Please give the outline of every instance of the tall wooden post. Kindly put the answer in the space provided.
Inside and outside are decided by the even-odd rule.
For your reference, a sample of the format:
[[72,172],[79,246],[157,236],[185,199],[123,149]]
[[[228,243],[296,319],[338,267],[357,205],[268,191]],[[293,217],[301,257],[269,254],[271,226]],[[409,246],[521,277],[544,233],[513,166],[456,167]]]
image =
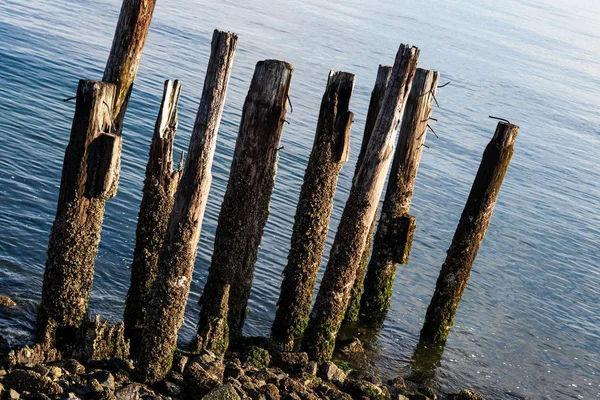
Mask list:
[[[385,93],[392,71],[392,67],[379,65],[375,85],[372,91],[359,156],[356,164],[353,181],[356,179],[378,115],[383,103]],[[355,322],[358,318],[360,303],[364,280],[365,271],[370,257],[373,233],[375,228],[376,222],[377,210],[369,231],[356,274],[356,278],[351,290],[350,298],[344,318],[344,323],[348,323]]]
[[425,141],[439,74],[433,71],[417,69],[404,113],[381,214],[374,240],[373,251],[366,275],[364,290],[361,301],[360,314],[361,323],[371,326],[376,326],[382,323],[389,309],[397,263],[406,264],[409,258],[414,231],[416,227],[416,218],[409,214],[416,178]]
[[267,60],[257,64],[244,106],[227,188],[221,209],[215,237],[215,243],[209,275],[200,300],[201,307],[197,338],[197,347],[213,350],[220,353],[225,351],[230,341],[241,337],[250,293],[259,246],[269,212],[269,205],[275,178],[278,156],[278,148],[285,120],[290,84],[293,70],[291,65],[283,61]]
[[[77,96],[80,109],[74,120],[71,141],[78,141],[77,150],[67,148],[56,218],[50,240],[42,293],[42,301],[37,321],[37,340],[44,346],[63,346],[74,339],[74,332],[85,319],[90,289],[92,284],[94,263],[101,231],[105,200],[116,195],[119,180],[122,124],[128,100],[136,73],[156,0],[124,0],[109,57],[102,81],[113,85],[94,83],[80,83]],[[108,188],[85,191],[81,186],[75,190],[71,187],[61,187],[77,182],[91,182],[97,178],[85,180],[80,173],[88,161],[86,157],[93,150],[104,163],[102,168],[111,170],[105,172]],[[108,112],[110,123],[104,131],[110,133],[94,139],[88,135],[88,139],[98,144],[93,149],[81,144],[87,141],[76,137],[83,135],[84,125],[90,121],[90,111],[98,113]],[[67,245],[73,241],[79,241],[81,245]],[[98,128],[90,125],[87,129],[92,130]],[[72,207],[80,207],[74,214]],[[91,104],[98,108],[91,110]]]
[[189,146],[186,164],[178,187],[163,246],[159,256],[157,276],[153,284],[137,360],[137,374],[140,379],[148,383],[155,383],[164,378],[169,371],[177,339],[177,333],[182,324],[190,287],[201,226],[212,179],[211,171],[217,136],[238,37],[232,33],[215,30],[213,35],[211,52],[201,100]]
[[330,71],[326,89],[322,99],[316,133],[297,207],[288,261],[283,273],[284,277],[278,302],[278,307],[272,329],[272,336],[282,342],[287,350],[293,350],[295,344],[299,344],[307,324],[319,267],[327,236],[331,212],[339,173],[348,156],[350,131],[353,120],[353,113],[348,110],[354,85],[355,76],[351,73]]
[[78,85],[75,111],[69,143],[65,152],[57,210],[49,241],[42,293],[42,300],[37,317],[37,341],[46,348],[57,348],[64,349],[75,342],[77,329],[85,322],[94,272],[94,264],[100,239],[105,201],[116,194],[117,164],[122,138],[114,133],[111,112],[116,91],[116,85],[92,81],[81,80]]
[[130,341],[131,354],[136,354],[141,338],[141,334],[150,298],[151,287],[157,274],[159,253],[162,247],[174,201],[174,197],[181,171],[173,171],[173,145],[178,123],[178,104],[181,88],[179,81],[167,80],[164,85],[163,97],[155,126],[146,169],[143,191],[143,195],[138,216],[138,221],[136,235],[136,242],[131,269],[131,281],[125,304],[124,319],[125,335]]
[[123,0],[119,18],[116,28],[112,45],[103,76],[103,81],[116,84],[117,90],[113,112],[116,132],[120,135],[123,125],[123,121],[137,72],[146,38],[148,33],[155,6],[156,0]]
[[520,127],[504,122],[500,122],[491,141],[485,149],[477,174],[450,247],[447,252],[447,258],[442,266],[433,297],[427,311],[420,337],[420,342],[439,343],[445,342],[449,333],[458,306],[467,285],[471,269],[476,257],[479,248],[491,219],[497,198],[514,150],[514,144]]
[[394,137],[415,72],[419,51],[416,47],[410,47],[403,44],[398,51],[381,111],[378,117],[358,175],[353,183],[331,251],[329,260],[303,340],[302,347],[312,359],[319,361],[328,360],[333,352],[337,335],[347,307],[351,289],[356,277],[356,272],[378,204],[388,168],[392,157]]

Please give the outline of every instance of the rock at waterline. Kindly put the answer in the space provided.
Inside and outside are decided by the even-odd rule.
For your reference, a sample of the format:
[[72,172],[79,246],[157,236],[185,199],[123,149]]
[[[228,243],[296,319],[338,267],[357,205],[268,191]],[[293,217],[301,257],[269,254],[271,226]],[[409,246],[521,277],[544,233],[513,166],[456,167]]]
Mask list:
[[6,296],[0,296],[0,307],[10,307],[18,305],[13,301],[13,300]]

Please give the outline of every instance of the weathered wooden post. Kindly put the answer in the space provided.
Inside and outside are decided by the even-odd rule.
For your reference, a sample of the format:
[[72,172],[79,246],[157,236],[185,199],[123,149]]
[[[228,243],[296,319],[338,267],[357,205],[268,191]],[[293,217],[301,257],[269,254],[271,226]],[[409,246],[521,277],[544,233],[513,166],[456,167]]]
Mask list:
[[156,0],[123,0],[119,18],[116,28],[112,45],[103,76],[103,81],[116,84],[117,90],[113,112],[116,133],[120,134],[123,126],[123,121],[141,58],[144,45],[149,29],[155,6]]
[[209,275],[200,300],[201,307],[196,346],[221,353],[225,351],[229,343],[241,337],[250,293],[259,246],[269,212],[269,205],[275,178],[278,156],[278,148],[285,120],[291,79],[293,70],[289,63],[275,60],[258,62],[245,102],[226,192],[221,209],[215,237],[214,250]]
[[402,44],[397,54],[388,88],[358,175],[353,183],[332,247],[329,260],[303,340],[302,347],[313,360],[321,361],[329,359],[333,352],[337,335],[347,307],[351,289],[356,277],[356,272],[377,207],[393,151],[394,134],[402,112],[415,72],[419,51],[416,47],[412,47]]
[[[42,299],[37,321],[37,341],[45,347],[63,346],[62,341],[74,341],[75,330],[86,320],[88,299],[92,284],[94,263],[101,231],[105,200],[116,195],[119,180],[122,124],[128,100],[138,67],[156,0],[124,0],[103,79],[104,83],[115,84],[111,86],[95,83],[81,83],[78,92],[79,112],[74,119],[71,140],[78,143],[66,152],[56,217],[50,240],[42,293]],[[86,166],[92,150],[96,153],[95,157],[105,160],[106,164],[102,168],[110,168],[110,172],[104,171],[111,189],[91,191],[80,186],[89,182],[94,182],[98,178],[84,177],[81,172]],[[98,113],[107,112],[112,116],[109,127],[104,130],[110,134],[93,139],[90,132],[87,137],[95,142],[94,149],[88,149],[86,140],[82,139],[85,125],[94,120],[89,115],[91,111]],[[97,110],[89,108],[98,101]],[[86,130],[101,129],[90,125]],[[78,189],[68,186],[78,184]]]
[[514,150],[514,143],[518,133],[519,127],[506,122],[500,122],[491,141],[485,149],[477,174],[450,247],[447,252],[447,257],[441,269],[437,282],[435,291],[426,314],[424,325],[421,331],[420,342],[435,343],[443,343],[447,338],[459,303],[466,288],[472,266],[475,260],[479,248],[491,219],[494,207]]
[[49,241],[42,293],[42,302],[38,312],[37,325],[37,341],[46,348],[63,348],[75,342],[77,330],[87,318],[87,307],[94,274],[94,264],[100,239],[105,201],[116,194],[117,166],[122,138],[114,133],[111,114],[116,88],[114,84],[81,80],[78,85],[75,111],[69,143],[65,152],[57,210]]
[[283,273],[284,277],[278,302],[278,307],[272,329],[272,336],[283,343],[284,347],[290,351],[294,349],[294,345],[300,343],[303,332],[307,325],[318,271],[327,236],[331,212],[339,173],[348,156],[350,131],[353,120],[353,113],[348,110],[354,85],[355,76],[351,73],[330,71],[326,89],[322,99],[316,133],[297,207],[288,261]]
[[416,227],[416,218],[409,214],[414,188],[432,109],[432,103],[437,87],[439,72],[417,69],[404,113],[381,214],[374,239],[373,250],[367,271],[360,309],[360,320],[363,325],[376,326],[382,323],[389,309],[397,263],[406,264],[409,258],[414,231]]
[[212,178],[211,171],[217,136],[237,43],[237,34],[215,30],[213,35],[211,52],[201,100],[189,146],[186,164],[178,186],[162,249],[159,255],[157,275],[153,283],[137,359],[137,374],[140,379],[148,383],[155,383],[164,378],[169,371],[177,339],[177,333],[182,323],[189,292],[201,227]]
[[[364,155],[385,96],[385,92],[392,72],[392,67],[379,65],[375,85],[372,91],[360,151],[355,168],[353,181],[357,178]],[[369,231],[356,274],[356,278],[351,290],[350,298],[344,318],[344,323],[348,323],[355,322],[358,318],[361,297],[363,286],[365,272],[370,256],[373,233],[375,228],[376,222],[377,210]]]
[[138,216],[136,235],[136,242],[131,269],[131,279],[125,305],[124,317],[125,335],[130,341],[131,354],[136,355],[150,298],[151,285],[156,277],[158,265],[158,258],[168,226],[170,216],[174,201],[174,197],[181,171],[173,171],[173,145],[178,123],[178,104],[181,88],[180,81],[169,80],[165,82],[162,100],[152,139],[145,175],[142,199]]

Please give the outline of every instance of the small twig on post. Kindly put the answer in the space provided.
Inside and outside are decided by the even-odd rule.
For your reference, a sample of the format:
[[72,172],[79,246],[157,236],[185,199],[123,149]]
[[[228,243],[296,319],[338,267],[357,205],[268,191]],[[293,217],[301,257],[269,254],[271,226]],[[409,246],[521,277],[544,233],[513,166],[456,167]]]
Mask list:
[[428,121],[432,111],[432,100],[439,76],[437,72],[418,68],[405,109],[381,214],[375,236],[372,256],[368,265],[364,291],[361,301],[359,321],[364,325],[376,326],[382,323],[389,308],[397,263],[407,264],[409,256],[417,219],[409,214],[412,197],[428,126]]
[[216,144],[216,139],[224,104],[238,36],[232,33],[215,30],[212,39],[211,52],[200,103],[189,146],[187,162],[178,186],[162,249],[159,255],[157,275],[152,288],[137,361],[137,375],[140,380],[153,384],[163,379],[169,371],[177,339],[177,333],[183,322],[184,313],[189,293],[197,247],[204,213],[212,179],[211,170]]
[[334,349],[335,341],[347,307],[352,286],[356,278],[356,273],[381,194],[388,168],[392,158],[395,127],[402,113],[415,72],[419,51],[416,47],[410,47],[403,44],[399,48],[383,104],[370,139],[358,174],[352,186],[334,241],[325,273],[310,318],[302,343],[302,348],[312,360],[321,361],[330,359]]
[[314,292],[316,278],[325,245],[338,177],[346,158],[349,146],[349,135],[353,114],[348,110],[354,86],[355,76],[351,73],[330,71],[326,88],[322,100],[316,132],[297,207],[288,261],[283,273],[283,279],[274,322],[272,326],[272,336],[283,344],[284,348],[290,351],[299,343],[307,323]]
[[490,222],[500,189],[514,151],[514,144],[520,127],[504,122],[499,122],[494,135],[485,150],[476,176],[451,245],[447,252],[447,257],[441,269],[437,282],[435,291],[428,308],[420,337],[420,342],[427,343],[444,343],[447,338],[455,316],[459,303],[466,288],[472,267],[488,226]]
[[142,199],[138,216],[138,221],[136,233],[136,241],[131,270],[130,284],[125,305],[124,322],[126,338],[130,340],[131,353],[136,354],[141,339],[141,335],[150,298],[150,291],[157,274],[158,262],[158,255],[162,247],[164,237],[167,230],[170,214],[172,209],[180,171],[173,171],[173,144],[178,122],[178,114],[177,109],[181,88],[179,81],[165,81],[163,96],[157,120],[155,126],[146,169]]

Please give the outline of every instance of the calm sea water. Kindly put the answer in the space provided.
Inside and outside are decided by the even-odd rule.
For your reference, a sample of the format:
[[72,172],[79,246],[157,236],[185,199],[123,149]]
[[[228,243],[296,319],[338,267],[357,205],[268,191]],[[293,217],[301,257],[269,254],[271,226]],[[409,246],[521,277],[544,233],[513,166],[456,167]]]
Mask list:
[[[197,302],[206,278],[219,209],[226,183],[242,107],[256,61],[275,57],[292,63],[295,69],[291,92],[293,111],[288,118],[270,216],[261,247],[245,333],[264,336],[269,332],[288,248],[295,207],[316,124],[320,100],[330,68],[358,75],[351,108],[355,113],[351,160],[342,170],[328,242],[330,246],[347,195],[378,63],[391,64],[401,41],[421,47],[420,66],[441,71],[441,82],[453,82],[438,92],[439,107],[433,111],[440,140],[429,135],[412,204],[419,223],[410,263],[398,271],[391,311],[383,329],[367,342],[372,352],[367,368],[389,377],[410,372],[410,363],[424,314],[484,148],[497,125],[488,115],[504,117],[521,127],[513,159],[493,217],[433,384],[448,391],[469,386],[493,398],[588,399],[600,397],[600,248],[598,243],[600,220],[600,117],[597,110],[600,93],[600,3],[592,0],[556,0],[350,1],[340,2],[266,0],[242,1],[159,0],[126,121],[122,173],[118,197],[108,202],[90,309],[113,321],[120,320],[126,293],[146,157],[165,78],[183,81],[177,152],[186,149],[201,91],[213,28],[235,31],[240,38],[218,142],[212,189],[204,222],[182,340],[191,339],[197,318]],[[75,94],[78,78],[100,79],[120,9],[120,0],[1,0],[0,17],[0,293],[13,297],[21,307],[0,311],[0,333],[17,343],[30,341],[40,295],[47,241],[55,210],[62,163],[75,104],[61,101]]]

